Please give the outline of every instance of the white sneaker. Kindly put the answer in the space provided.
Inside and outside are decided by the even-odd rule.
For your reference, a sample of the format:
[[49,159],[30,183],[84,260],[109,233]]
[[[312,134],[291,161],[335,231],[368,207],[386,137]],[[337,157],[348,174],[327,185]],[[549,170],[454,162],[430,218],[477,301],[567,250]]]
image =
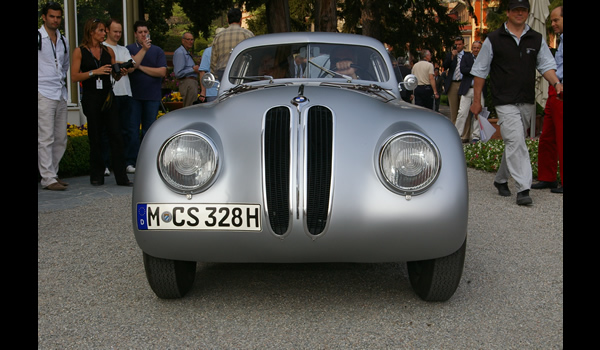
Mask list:
[[126,168],[126,172],[129,173],[133,174],[134,172],[135,174],[135,167],[131,166],[133,165],[128,165]]
[[110,172],[108,168],[105,168],[104,175],[105,176],[110,176]]

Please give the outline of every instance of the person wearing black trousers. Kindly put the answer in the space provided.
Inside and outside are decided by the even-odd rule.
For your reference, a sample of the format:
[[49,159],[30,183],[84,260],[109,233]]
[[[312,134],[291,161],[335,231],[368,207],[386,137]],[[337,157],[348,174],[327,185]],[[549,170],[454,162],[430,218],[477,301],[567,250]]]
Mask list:
[[88,122],[88,136],[90,144],[90,184],[98,186],[104,184],[104,171],[105,167],[101,151],[101,137],[104,127],[108,135],[109,140],[112,166],[117,184],[123,186],[132,186],[133,182],[128,179],[125,169],[125,162],[123,150],[123,143],[118,113],[112,90],[112,86],[110,78],[111,74],[115,80],[119,80],[121,76],[127,74],[127,69],[123,68],[116,73],[111,66],[115,63],[115,55],[112,49],[102,44],[106,33],[104,23],[97,19],[90,19],[85,23],[82,44],[73,51],[71,70],[72,81],[77,82],[81,81],[82,89],[82,106]]

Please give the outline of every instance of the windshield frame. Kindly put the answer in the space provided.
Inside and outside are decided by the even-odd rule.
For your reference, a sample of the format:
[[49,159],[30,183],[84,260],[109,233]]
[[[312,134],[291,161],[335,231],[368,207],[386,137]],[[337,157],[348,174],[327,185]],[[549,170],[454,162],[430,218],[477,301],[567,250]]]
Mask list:
[[[269,45],[264,45],[248,47],[239,52],[234,59],[227,74],[228,83],[233,85],[246,84],[259,84],[272,83],[276,80],[311,82],[351,82],[367,84],[385,84],[393,77],[384,56],[373,47],[362,45],[342,43],[301,42],[303,43],[273,43]],[[335,63],[332,59],[332,53],[335,57],[337,52],[344,51],[347,56],[349,48],[354,57],[344,57],[353,61],[354,77],[347,74],[336,74]]]

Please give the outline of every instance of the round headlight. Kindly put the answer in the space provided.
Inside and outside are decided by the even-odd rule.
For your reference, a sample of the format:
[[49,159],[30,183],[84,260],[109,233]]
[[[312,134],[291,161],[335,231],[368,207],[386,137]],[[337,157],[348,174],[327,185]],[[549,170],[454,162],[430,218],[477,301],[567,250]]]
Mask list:
[[162,179],[177,192],[186,193],[196,193],[206,188],[214,180],[218,164],[218,159],[214,143],[205,135],[201,133],[192,131],[184,131],[173,136],[164,143],[160,151],[158,159],[158,166]]
[[440,156],[437,149],[431,140],[420,134],[408,133],[403,133],[392,137],[383,145],[380,155],[380,169],[385,181],[393,190],[402,194],[418,194],[428,188],[436,180],[441,164]]

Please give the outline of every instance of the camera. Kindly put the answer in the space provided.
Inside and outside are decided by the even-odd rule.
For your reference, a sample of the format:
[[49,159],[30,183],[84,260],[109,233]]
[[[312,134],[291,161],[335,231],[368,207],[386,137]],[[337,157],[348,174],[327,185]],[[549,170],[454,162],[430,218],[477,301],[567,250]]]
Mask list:
[[455,50],[457,49],[457,45],[456,44],[452,46],[452,49]]
[[114,73],[120,73],[121,68],[128,69],[133,67],[134,65],[134,63],[132,59],[131,59],[126,62],[120,63],[116,63],[112,65],[112,69]]

